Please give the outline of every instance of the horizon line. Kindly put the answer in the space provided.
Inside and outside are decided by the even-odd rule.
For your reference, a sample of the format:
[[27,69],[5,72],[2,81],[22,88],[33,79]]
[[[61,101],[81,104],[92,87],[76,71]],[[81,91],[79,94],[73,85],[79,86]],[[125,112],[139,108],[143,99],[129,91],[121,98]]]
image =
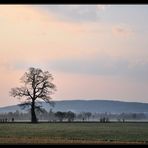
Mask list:
[[[118,102],[131,103],[137,103],[148,104],[148,102],[144,102],[132,101],[116,100],[114,99],[69,99],[71,100],[67,99],[63,99],[59,100],[53,100],[55,101],[51,100],[51,102],[55,102],[66,101],[107,101]],[[13,106],[21,104],[22,103],[17,103],[19,104],[14,104],[6,106],[0,106],[0,108],[9,107],[9,106]],[[40,102],[44,102],[45,101],[40,101]],[[45,102],[45,103],[46,103],[47,102]]]

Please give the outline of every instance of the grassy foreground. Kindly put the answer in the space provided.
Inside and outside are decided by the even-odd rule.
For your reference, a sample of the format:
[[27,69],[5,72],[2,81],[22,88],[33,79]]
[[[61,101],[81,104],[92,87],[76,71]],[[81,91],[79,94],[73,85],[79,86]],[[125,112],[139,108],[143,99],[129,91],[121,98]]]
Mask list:
[[108,144],[113,143],[125,144],[123,143],[132,144],[141,144],[148,143],[148,123],[40,123],[36,124],[26,123],[1,123],[0,126],[0,144]]

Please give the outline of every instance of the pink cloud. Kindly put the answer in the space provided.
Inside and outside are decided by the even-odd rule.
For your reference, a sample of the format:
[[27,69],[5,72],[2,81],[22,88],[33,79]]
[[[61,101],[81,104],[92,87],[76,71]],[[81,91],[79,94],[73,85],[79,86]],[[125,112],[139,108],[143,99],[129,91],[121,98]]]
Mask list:
[[119,36],[125,37],[126,36],[127,37],[133,35],[133,33],[134,33],[132,29],[124,25],[120,25],[120,26],[113,27],[112,30],[113,34]]
[[[78,58],[87,61],[96,58],[104,57],[105,60],[109,60],[107,55],[112,56],[116,59],[114,56],[118,56],[124,59],[131,59],[135,62],[138,56],[147,55],[147,50],[142,53],[140,49],[135,50],[134,44],[129,46],[129,40],[127,43],[124,39],[116,38],[116,36],[129,37],[134,33],[129,26],[123,25],[116,26],[112,28],[112,33],[110,32],[111,24],[103,23],[87,22],[83,23],[77,22],[72,22],[60,20],[52,13],[48,13],[39,9],[37,9],[31,6],[15,5],[0,5],[0,21],[1,25],[0,32],[1,47],[0,52],[0,74],[1,72],[0,80],[1,84],[0,87],[1,93],[0,100],[1,98],[0,104],[5,104],[12,103],[8,93],[11,87],[20,86],[19,79],[30,65],[45,66],[49,71],[52,70],[48,65],[47,60],[50,64],[51,60],[57,61],[61,59],[73,59],[77,60]],[[54,72],[55,79],[55,83],[57,86],[58,90],[53,97],[56,98],[67,99],[65,98],[74,99],[82,97],[85,98],[108,98],[111,96],[115,98],[122,97],[137,97],[143,99],[147,92],[145,83],[139,85],[135,83],[131,84],[130,82],[123,78],[119,80],[110,76],[102,76],[87,75],[84,73],[81,75],[77,75],[65,73],[61,74],[58,70]],[[115,64],[108,61],[106,65],[101,65],[111,69]],[[92,66],[86,63],[84,65],[86,69]],[[102,5],[97,8],[103,10],[106,8]],[[19,66],[24,68],[14,68],[16,63]],[[92,63],[97,66],[100,61]],[[147,60],[147,57],[143,58]],[[136,95],[134,92],[135,89]]]

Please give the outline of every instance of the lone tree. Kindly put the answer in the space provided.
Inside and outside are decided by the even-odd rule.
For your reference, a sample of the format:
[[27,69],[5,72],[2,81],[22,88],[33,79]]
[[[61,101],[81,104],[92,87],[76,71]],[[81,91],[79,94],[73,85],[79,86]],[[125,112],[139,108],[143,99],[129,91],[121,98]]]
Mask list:
[[[47,103],[51,104],[54,103],[50,101],[51,99],[50,95],[56,90],[56,86],[52,83],[53,78],[51,74],[47,71],[42,71],[42,70],[38,68],[34,68],[33,67],[29,68],[28,72],[24,72],[26,73],[20,79],[23,84],[23,86],[14,88],[11,89],[10,94],[11,96],[16,97],[21,100],[23,100],[23,102],[19,105],[23,107],[23,108],[30,107],[31,107],[31,122],[33,123],[37,123],[37,119],[36,115],[35,110],[38,109],[40,110],[42,106],[38,104],[37,100],[42,100],[46,102]],[[24,99],[25,97],[25,101]]]

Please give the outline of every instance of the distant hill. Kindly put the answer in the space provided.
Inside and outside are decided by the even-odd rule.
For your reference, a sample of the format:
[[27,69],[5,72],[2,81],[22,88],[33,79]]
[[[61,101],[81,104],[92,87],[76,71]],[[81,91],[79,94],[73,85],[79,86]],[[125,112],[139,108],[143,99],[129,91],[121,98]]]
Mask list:
[[[77,113],[78,112],[109,112],[113,113],[132,112],[137,113],[135,112],[148,113],[148,103],[129,102],[116,101],[106,100],[64,100],[62,101],[55,101],[55,107],[52,107],[45,103],[42,103],[43,107],[48,111],[51,109],[54,111],[72,111]],[[0,113],[9,112],[14,112],[17,110],[24,112],[22,111],[18,105],[11,105],[13,106],[1,107],[0,109]]]

